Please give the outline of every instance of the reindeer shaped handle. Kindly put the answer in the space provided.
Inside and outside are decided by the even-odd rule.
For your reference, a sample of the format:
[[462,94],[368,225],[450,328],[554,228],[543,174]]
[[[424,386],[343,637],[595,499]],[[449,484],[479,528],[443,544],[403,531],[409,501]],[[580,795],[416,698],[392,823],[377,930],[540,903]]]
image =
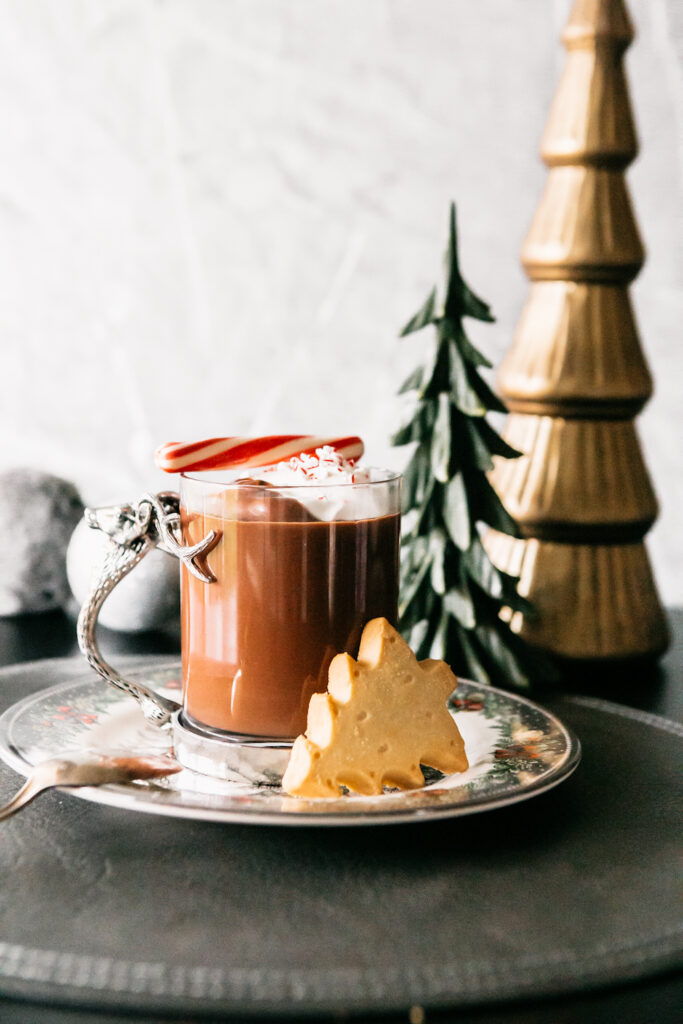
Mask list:
[[194,576],[206,583],[215,582],[215,578],[208,568],[198,564],[197,560],[215,544],[218,535],[212,530],[198,544],[182,546],[178,495],[170,491],[155,495],[145,494],[136,505],[120,505],[95,509],[86,509],[84,514],[89,527],[100,530],[110,537],[110,543],[102,564],[96,574],[89,594],[80,611],[77,629],[79,647],[93,669],[108,682],[132,696],[138,701],[147,720],[158,726],[166,726],[180,705],[138,683],[125,679],[106,662],[100,653],[95,636],[98,615],[102,605],[117,584],[152,550],[157,547],[178,558]]

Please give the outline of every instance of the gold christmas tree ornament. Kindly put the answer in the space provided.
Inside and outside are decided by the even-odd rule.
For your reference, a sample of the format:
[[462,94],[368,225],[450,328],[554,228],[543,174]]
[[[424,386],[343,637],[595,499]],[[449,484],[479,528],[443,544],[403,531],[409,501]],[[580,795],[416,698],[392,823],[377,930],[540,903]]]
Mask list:
[[548,181],[520,255],[532,285],[513,342],[502,364],[497,382],[510,412],[505,439],[525,454],[519,460],[497,462],[491,479],[506,508],[520,525],[522,540],[490,532],[485,543],[494,563],[520,578],[519,590],[537,610],[533,618],[518,610],[510,614],[512,628],[530,643],[556,656],[581,661],[658,656],[668,645],[668,630],[643,541],[657,514],[657,504],[632,420],[652,394],[652,381],[643,355],[627,290],[643,264],[644,254],[623,173],[638,152],[622,57],[634,34],[623,0],[576,0],[562,38],[569,55],[543,137],[540,155],[549,168]]

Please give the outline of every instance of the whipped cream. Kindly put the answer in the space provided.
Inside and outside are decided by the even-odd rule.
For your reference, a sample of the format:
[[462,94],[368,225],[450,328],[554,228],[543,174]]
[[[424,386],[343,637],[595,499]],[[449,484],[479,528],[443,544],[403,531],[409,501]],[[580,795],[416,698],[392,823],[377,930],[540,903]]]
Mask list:
[[287,461],[256,469],[249,474],[252,478],[262,480],[276,486],[290,485],[294,486],[310,483],[349,483],[370,482],[369,469],[358,469],[330,446],[324,446],[317,449],[315,455],[304,454],[293,457]]
[[303,454],[277,464],[256,469],[249,474],[251,479],[259,480],[277,488],[281,493],[300,502],[310,514],[323,521],[348,520],[373,517],[381,514],[371,488],[358,487],[387,475],[370,468],[360,469],[348,461],[329,445],[316,449],[315,455]]
[[[312,516],[322,521],[347,521],[378,517],[386,513],[385,502],[372,486],[363,486],[395,477],[393,473],[372,467],[361,468],[346,460],[329,445],[316,449],[315,455],[304,454],[272,465],[259,467],[242,466],[230,472],[219,471],[196,473],[195,479],[201,478],[211,483],[255,485],[262,484],[275,488],[285,497],[300,502]],[[220,514],[221,505],[218,496],[215,511],[212,507],[213,499],[202,499],[202,509]]]

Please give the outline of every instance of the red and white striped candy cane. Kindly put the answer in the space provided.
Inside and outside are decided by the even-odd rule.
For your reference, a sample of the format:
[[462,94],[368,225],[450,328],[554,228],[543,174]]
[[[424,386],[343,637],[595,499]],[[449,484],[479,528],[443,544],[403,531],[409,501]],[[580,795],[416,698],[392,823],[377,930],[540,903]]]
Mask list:
[[364,446],[360,437],[321,437],[309,435],[273,435],[253,439],[240,437],[214,438],[192,443],[173,442],[162,445],[155,453],[155,462],[158,467],[170,473],[228,469],[241,466],[259,467],[284,461],[302,454],[314,454],[318,448],[329,446],[345,459],[354,464],[363,454]]

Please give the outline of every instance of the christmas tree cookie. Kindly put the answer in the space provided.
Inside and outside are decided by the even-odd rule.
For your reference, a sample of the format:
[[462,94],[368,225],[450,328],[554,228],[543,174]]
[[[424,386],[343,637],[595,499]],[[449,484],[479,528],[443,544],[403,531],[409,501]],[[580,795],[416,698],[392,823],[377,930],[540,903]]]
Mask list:
[[311,696],[306,733],[296,739],[282,783],[284,790],[293,796],[333,798],[340,795],[342,785],[361,794],[380,794],[384,786],[412,789],[424,786],[420,763],[448,773],[464,771],[468,766],[462,738],[445,702],[458,683],[446,662],[428,659],[418,662],[410,648],[385,618],[377,618],[365,625],[357,661],[345,653],[337,655],[330,664],[328,691]]

